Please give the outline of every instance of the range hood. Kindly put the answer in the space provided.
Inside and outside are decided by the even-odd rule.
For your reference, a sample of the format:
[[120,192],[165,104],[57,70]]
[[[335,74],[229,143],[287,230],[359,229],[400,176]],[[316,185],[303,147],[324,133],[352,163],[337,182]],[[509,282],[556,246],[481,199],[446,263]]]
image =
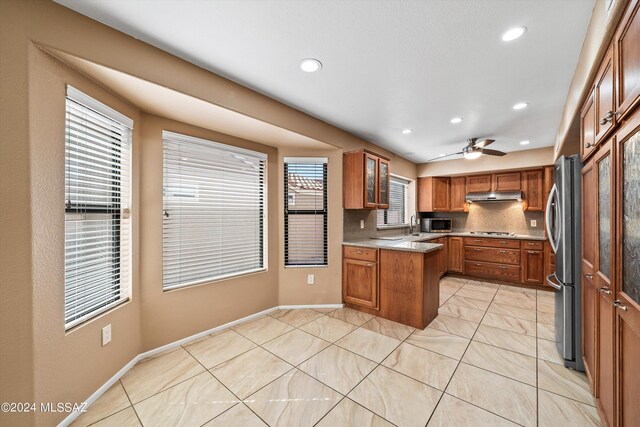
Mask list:
[[506,201],[522,201],[522,191],[496,191],[494,192],[480,192],[470,193],[466,194],[465,198],[466,202],[475,203],[493,202]]

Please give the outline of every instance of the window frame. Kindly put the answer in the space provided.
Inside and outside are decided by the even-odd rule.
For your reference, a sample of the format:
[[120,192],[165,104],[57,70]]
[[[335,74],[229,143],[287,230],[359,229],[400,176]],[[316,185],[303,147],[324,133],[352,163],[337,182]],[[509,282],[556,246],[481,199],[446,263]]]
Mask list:
[[[166,129],[162,131],[163,151],[162,196],[163,231],[162,236],[163,243],[162,266],[162,291],[166,292],[215,283],[221,281],[268,271],[268,155],[262,152],[243,148],[207,139],[170,131]],[[164,221],[167,217],[166,196],[165,192],[166,184],[166,147],[167,141],[174,143],[193,143],[204,144],[233,155],[244,156],[250,156],[262,162],[261,197],[261,240],[260,267],[225,274],[213,275],[172,285],[165,285],[165,263],[164,244],[165,240],[164,229]],[[200,187],[195,183],[193,198],[198,199]],[[191,198],[191,195],[176,193],[173,197]]]
[[[397,175],[390,174],[389,199],[390,206],[389,209],[378,210],[378,212],[382,211],[384,220],[383,224],[378,222],[378,214],[376,214],[376,226],[378,230],[400,228],[410,228],[410,214],[409,210],[410,196],[409,194],[411,185],[411,180],[405,178]],[[404,199],[404,214],[403,223],[391,224],[387,223],[388,212],[391,208],[391,204],[392,200],[391,195],[391,185],[398,184],[405,186]]]
[[[325,268],[329,266],[328,253],[328,158],[324,157],[285,157],[283,161],[284,207],[283,205],[284,221],[284,253],[283,260],[285,268]],[[289,215],[323,215],[323,232],[324,263],[289,263],[288,256],[288,245]],[[288,173],[288,164],[323,164],[323,210],[297,209],[292,210],[288,209],[289,192]],[[292,195],[294,200],[296,195]]]
[[[65,230],[64,253],[66,258],[68,249],[67,244],[67,223],[86,220],[107,219],[112,221],[111,229],[118,232],[112,232],[111,272],[117,271],[117,277],[114,281],[113,294],[105,295],[105,302],[87,312],[67,321],[67,306],[66,295],[68,283],[66,267],[65,269],[64,286],[65,300],[63,305],[64,311],[64,329],[68,332],[105,313],[131,300],[132,296],[131,266],[126,269],[122,265],[131,265],[132,234],[130,210],[132,195],[131,181],[132,177],[132,152],[133,120],[70,85],[67,85],[65,99],[65,149],[64,176],[65,192],[64,215]],[[108,180],[113,183],[111,198],[108,204],[74,203],[66,197],[68,182],[68,165],[71,161],[68,156],[70,136],[69,125],[69,108],[88,110],[113,122],[124,130],[116,151],[120,152],[120,157],[111,159],[119,166],[112,168],[112,176],[118,179]],[[127,245],[126,255],[128,259],[123,260],[123,244]],[[122,196],[126,191],[127,199],[123,201]],[[78,105],[70,107],[70,102]],[[124,240],[123,233],[127,233]],[[125,174],[124,167],[128,168]],[[117,299],[109,300],[117,296]]]

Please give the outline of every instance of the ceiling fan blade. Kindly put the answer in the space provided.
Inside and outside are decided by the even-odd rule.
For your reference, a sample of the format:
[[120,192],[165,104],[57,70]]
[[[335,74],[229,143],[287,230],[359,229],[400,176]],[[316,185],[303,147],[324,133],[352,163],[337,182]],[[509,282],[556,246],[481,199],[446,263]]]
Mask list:
[[507,154],[507,153],[498,150],[486,149],[482,149],[482,153],[487,155],[498,156],[503,156]]
[[475,143],[475,147],[480,148],[486,147],[496,141],[492,139],[485,139]]
[[443,156],[438,156],[438,157],[427,160],[425,161],[428,162],[436,160],[443,159],[443,158],[455,155],[461,154],[464,152],[456,152],[458,153],[453,153],[447,154]]

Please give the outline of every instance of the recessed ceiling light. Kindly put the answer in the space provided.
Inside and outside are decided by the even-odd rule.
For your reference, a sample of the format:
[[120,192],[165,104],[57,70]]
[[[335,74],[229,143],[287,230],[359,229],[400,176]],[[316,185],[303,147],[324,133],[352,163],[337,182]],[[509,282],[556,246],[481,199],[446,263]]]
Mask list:
[[455,117],[450,120],[450,121],[452,124],[456,124],[462,122],[463,120],[463,118],[459,117]]
[[502,40],[507,42],[512,41],[520,37],[527,31],[526,27],[514,27],[516,28],[512,28],[505,32],[502,36]]
[[439,154],[439,157],[443,157],[447,155],[444,153],[441,154]]
[[530,144],[530,141],[528,140],[524,140],[520,142],[520,145],[526,145]]
[[412,133],[412,129],[404,129],[403,131],[402,129],[402,134],[406,134],[404,135],[410,134]]
[[301,59],[299,66],[302,71],[311,73],[319,70],[322,68],[322,64],[319,60],[312,58],[306,58],[302,60]]
[[520,110],[526,108],[528,105],[529,104],[525,102],[521,102],[514,105],[513,108],[515,110]]

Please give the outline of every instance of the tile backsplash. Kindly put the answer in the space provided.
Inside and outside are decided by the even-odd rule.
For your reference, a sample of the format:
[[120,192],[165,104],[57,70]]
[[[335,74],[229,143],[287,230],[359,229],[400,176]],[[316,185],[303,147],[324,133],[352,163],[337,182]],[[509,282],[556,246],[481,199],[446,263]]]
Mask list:
[[[519,234],[544,236],[544,212],[524,212],[520,202],[504,202],[478,203],[470,204],[469,213],[463,213],[459,212],[453,213],[443,213],[421,214],[426,217],[440,217],[451,218],[453,231],[465,232],[474,231],[504,231]],[[531,227],[531,220],[537,220],[537,227]]]
[[[476,203],[470,205],[470,211],[466,213],[457,212],[420,214],[424,217],[430,217],[451,218],[453,231],[459,232],[480,231],[503,231],[527,235],[544,235],[544,212],[524,212],[520,202],[493,202],[491,203]],[[408,229],[377,230],[377,215],[375,210],[344,210],[344,240],[350,240],[365,239],[369,237],[391,235],[406,234]],[[531,220],[537,220],[537,227],[531,227]],[[365,228],[360,229],[360,220],[364,220]]]

